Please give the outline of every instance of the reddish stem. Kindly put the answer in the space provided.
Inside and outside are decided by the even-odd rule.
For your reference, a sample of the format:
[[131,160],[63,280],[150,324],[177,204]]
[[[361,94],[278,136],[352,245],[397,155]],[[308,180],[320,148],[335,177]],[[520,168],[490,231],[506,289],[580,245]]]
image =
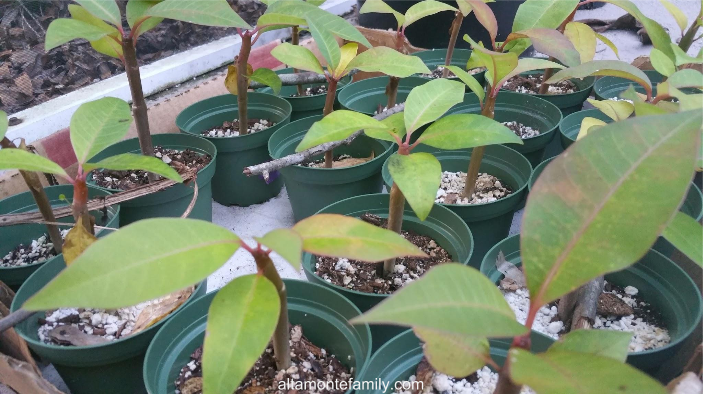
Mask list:
[[459,31],[464,18],[463,12],[457,10],[455,18],[452,23],[451,30],[450,40],[448,46],[445,60],[445,68],[442,73],[442,77],[445,78],[449,76],[449,70],[446,66],[450,66]]
[[247,74],[248,68],[248,59],[251,51],[252,41],[251,32],[241,33],[241,41],[242,41],[239,54],[237,58],[237,91],[238,113],[238,122],[240,135],[244,135],[248,134],[247,94],[248,88],[248,78]]
[[[328,79],[329,82],[327,92],[325,104],[323,111],[323,116],[326,116],[331,113],[334,109],[334,103],[336,95],[336,91],[338,83],[338,79],[331,75]],[[325,160],[325,168],[333,168],[333,149],[325,152],[324,156]]]

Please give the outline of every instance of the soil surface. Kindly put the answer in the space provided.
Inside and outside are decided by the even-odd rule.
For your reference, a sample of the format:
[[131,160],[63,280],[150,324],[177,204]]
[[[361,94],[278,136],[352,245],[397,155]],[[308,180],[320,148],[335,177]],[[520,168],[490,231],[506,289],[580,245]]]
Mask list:
[[[519,93],[534,94],[538,94],[543,80],[543,74],[533,74],[527,76],[517,75],[511,78],[504,84],[503,89],[514,91]],[[547,94],[566,94],[576,92],[578,89],[576,85],[570,80],[566,80],[549,86]]]
[[[48,52],[44,51],[44,38],[49,25],[54,19],[69,17],[68,5],[72,2],[56,0],[40,1],[0,1],[0,110],[12,114],[93,83],[121,73],[125,71],[120,60],[98,53],[85,40],[74,40]],[[139,37],[137,44],[137,53],[140,66],[224,37],[236,35],[236,28],[199,26],[167,19],[158,26]],[[227,0],[248,23],[253,24],[265,10],[265,4],[252,0]],[[118,0],[118,4],[123,10],[127,0]],[[127,23],[123,21],[123,28],[129,30]]]
[[[426,78],[432,79],[443,78],[443,72],[445,68],[444,66],[438,66],[429,74],[422,74],[419,76]],[[485,70],[485,68],[476,68],[466,71],[472,75],[477,74]],[[449,71],[447,78],[455,77],[455,74],[453,72]]]
[[[31,264],[43,262],[52,257],[57,256],[53,248],[53,244],[48,234],[44,234],[28,244],[20,244],[6,254],[0,261],[0,266],[5,268],[26,266]],[[64,229],[60,231],[63,239],[70,229]]]
[[290,97],[306,97],[325,94],[327,93],[327,86],[325,85],[321,85],[319,86],[309,87],[304,89],[302,95],[299,95],[296,91],[296,93],[290,95]]
[[[183,151],[172,149],[167,149],[160,146],[154,146],[154,156],[161,159],[165,163],[180,172],[195,169],[200,170],[209,164],[212,158],[207,154],[202,154],[188,149]],[[141,170],[131,171],[99,170],[93,171],[93,179],[97,185],[106,188],[122,190],[129,190],[149,183],[147,172]]]
[[523,139],[534,137],[539,135],[540,131],[531,127],[515,121],[510,121],[508,122],[503,122],[503,124],[510,129],[519,137]]
[[[401,235],[406,239],[424,251],[430,257],[426,258],[405,257],[396,259],[395,272],[387,278],[382,277],[382,262],[368,263],[342,258],[316,257],[316,274],[332,284],[361,292],[379,294],[391,294],[406,284],[417,279],[434,266],[443,263],[452,261],[451,255],[434,240],[427,236],[420,235],[414,232],[402,230]],[[380,227],[385,228],[387,224],[387,220],[368,213],[362,215],[361,219]]]
[[[374,113],[374,115],[380,114],[381,113],[389,109],[388,107],[383,105],[384,104],[379,104],[377,109]],[[402,104],[404,104],[404,102],[400,103],[396,103],[392,108],[395,108]]]
[[[265,393],[269,394],[280,393],[309,393],[293,389],[287,390],[279,390],[279,383],[311,382],[320,380],[331,381],[339,380],[348,382],[352,377],[354,372],[341,363],[340,360],[349,360],[352,356],[337,356],[329,354],[326,350],[311,343],[304,335],[301,325],[291,326],[291,358],[292,366],[286,370],[277,370],[272,343],[270,343],[235,393]],[[202,364],[203,347],[201,346],[192,353],[189,361],[181,370],[175,382],[176,394],[202,394]],[[344,391],[335,392],[332,388],[332,392],[326,391],[324,393],[343,393]]]
[[[226,121],[220,126],[201,132],[201,135],[208,137],[235,137],[240,135],[240,127],[238,118],[231,121]],[[258,118],[248,119],[248,133],[250,134],[265,130],[266,129],[275,125],[275,123],[269,120]]]
[[468,204],[487,203],[495,201],[511,194],[512,190],[496,177],[485,173],[479,173],[476,183],[475,191],[470,199],[460,197],[464,189],[467,174],[463,172],[450,172],[444,171],[442,175],[441,183],[436,196],[435,203],[452,204]]
[[[375,153],[372,152],[370,156],[366,158],[355,158],[350,155],[346,154],[339,155],[333,157],[333,163],[332,168],[341,168],[353,166],[365,163],[371,160],[375,157]],[[313,161],[307,162],[302,163],[301,166],[312,168],[324,168],[324,158]]]

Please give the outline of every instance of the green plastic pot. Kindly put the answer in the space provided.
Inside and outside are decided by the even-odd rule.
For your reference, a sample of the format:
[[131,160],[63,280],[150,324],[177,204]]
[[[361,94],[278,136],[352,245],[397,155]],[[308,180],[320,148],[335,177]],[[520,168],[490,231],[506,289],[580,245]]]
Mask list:
[[[347,320],[362,314],[350,301],[332,290],[304,281],[284,279],[287,290],[288,311],[290,323],[302,325],[304,334],[312,343],[338,356],[341,362],[359,372],[363,369],[371,355],[371,333],[367,324],[352,326]],[[175,390],[174,383],[181,369],[189,360],[189,355],[203,343],[206,327],[208,310],[216,292],[211,292],[192,302],[168,321],[156,335],[147,351],[143,369],[145,386],[149,393],[172,394]]]
[[[510,187],[514,192],[507,197],[490,203],[468,205],[446,204],[440,204],[456,213],[470,227],[474,240],[474,249],[469,264],[473,267],[478,269],[484,254],[495,244],[506,237],[509,233],[514,213],[520,206],[527,192],[527,184],[532,172],[532,168],[528,160],[518,152],[510,148],[499,145],[486,147],[479,171],[488,173],[497,177]],[[461,172],[467,172],[472,150],[443,151],[438,152],[433,148],[420,145],[414,151],[432,152],[439,161],[443,171]],[[387,160],[382,171],[384,181],[390,191],[393,181],[388,169]]]
[[[291,105],[292,110],[290,118],[290,122],[311,116],[318,115],[322,115],[326,99],[326,94],[321,94],[312,96],[294,97],[290,96],[297,93],[297,85],[291,86],[282,86],[278,96],[288,101]],[[339,81],[337,87],[337,94],[345,86],[351,82],[351,76],[346,76]],[[285,68],[276,71],[276,74],[290,74],[294,73],[293,68]],[[256,90],[262,93],[273,94],[273,90],[267,87]],[[302,88],[307,88],[322,85],[319,82],[315,84],[304,84]],[[335,98],[335,106],[339,103]]]
[[[373,115],[378,109],[379,105],[385,107],[387,103],[387,98],[385,90],[389,82],[389,77],[374,77],[351,83],[341,90],[338,95],[338,100],[343,108],[369,115]],[[427,82],[427,79],[419,77],[408,77],[400,80],[397,95],[396,103],[403,103],[412,89]]]
[[[441,49],[433,49],[416,52],[410,55],[419,57],[432,72],[438,66],[444,66],[445,64],[447,49],[443,48]],[[472,51],[468,49],[455,48],[452,56],[451,65],[460,67],[465,71],[468,60],[471,56]],[[472,76],[482,85],[485,85],[485,70]],[[457,76],[450,79],[458,80]]]
[[[52,363],[72,393],[146,393],[142,376],[142,365],[147,348],[157,331],[175,314],[205,292],[207,282],[202,282],[196,289],[191,298],[172,313],[147,329],[131,336],[104,344],[92,346],[60,346],[41,342],[37,336],[38,319],[44,317],[44,312],[39,312],[16,326],[15,330],[28,344],[31,350],[45,361]],[[11,307],[12,311],[18,310],[23,303],[43,287],[66,267],[62,257],[43,266],[32,275],[18,291]]]
[[[462,219],[450,210],[436,204],[424,222],[419,220],[407,203],[403,215],[403,229],[413,231],[419,234],[431,237],[450,254],[455,262],[468,264],[474,248],[472,232]],[[319,213],[331,213],[354,217],[359,217],[365,213],[371,213],[387,219],[389,208],[389,195],[380,193],[349,198],[330,205],[319,211]],[[388,295],[372,294],[353,290],[327,282],[315,273],[315,260],[313,254],[303,253],[303,269],[308,280],[334,290],[345,296],[363,312],[369,309],[388,297]],[[385,325],[373,325],[371,329],[373,337],[374,350],[401,331],[400,327]]]
[[595,118],[608,123],[614,122],[612,119],[598,109],[589,109],[576,112],[565,117],[560,124],[559,127],[560,142],[563,149],[566,149],[575,142],[580,130],[581,124],[584,118],[589,117]]
[[[47,232],[46,226],[42,224],[22,224],[18,225],[0,227],[0,239],[2,243],[0,247],[0,257],[4,256],[18,245],[27,243]],[[44,265],[58,259],[63,259],[61,253],[57,256],[50,258],[43,262],[13,268],[0,267],[0,280],[16,291],[35,271]],[[30,192],[25,192],[0,200],[0,214],[14,214],[33,211],[37,211],[37,206]],[[63,194],[69,203],[73,198],[73,185],[58,185],[44,188],[52,208],[59,208],[69,204],[59,197]],[[120,205],[115,205],[108,208],[107,215],[105,219],[102,211],[95,211],[91,212],[96,221],[96,225],[112,228],[117,228],[119,224]],[[89,198],[111,195],[110,193],[92,186],[88,186],[88,192]],[[101,237],[109,234],[112,230],[104,229],[96,229],[96,236]],[[60,222],[73,223],[73,217],[56,219]]]
[[[634,286],[639,290],[639,294],[657,311],[661,313],[662,319],[670,334],[671,343],[663,347],[648,351],[628,353],[627,362],[637,368],[651,374],[655,373],[664,363],[674,356],[687,339],[699,325],[703,309],[703,302],[700,292],[694,282],[678,265],[655,250],[650,250],[647,254],[631,267],[617,272],[604,275],[606,280],[620,286]],[[497,284],[503,276],[495,267],[496,258],[501,250],[506,259],[517,266],[521,264],[519,235],[514,235],[495,245],[485,256],[480,271]]]
[[[355,196],[381,192],[383,184],[380,172],[384,162],[390,155],[394,145],[389,142],[373,139],[362,134],[351,143],[334,149],[335,155],[344,154],[350,154],[355,157],[369,157],[373,151],[375,156],[372,160],[358,165],[342,168],[331,169],[296,166],[290,166],[280,170],[283,177],[296,222],[308,217],[314,214],[323,208],[335,202]],[[323,117],[314,116],[290,123],[272,135],[269,141],[269,152],[272,158],[277,159],[295,152],[295,148],[303,138],[312,124]],[[324,157],[320,154],[315,160]]]
[[[180,217],[186,210],[193,198],[193,185],[178,184],[164,190],[121,203],[120,220],[120,226],[125,226],[133,222],[143,219],[159,217]],[[188,218],[212,221],[212,201],[211,180],[215,172],[217,153],[216,147],[206,140],[198,137],[184,134],[157,134],[152,136],[152,143],[165,148],[182,150],[189,149],[200,154],[209,154],[212,158],[211,162],[197,173],[198,198]],[[138,138],[133,138],[113,145],[100,152],[89,161],[96,162],[105,158],[124,153],[141,153]],[[119,190],[100,188],[116,194]],[[94,185],[90,177],[89,182]]]
[[[513,144],[505,145],[519,152],[530,161],[532,166],[538,165],[542,160],[547,144],[553,139],[559,124],[562,120],[562,114],[558,107],[546,100],[530,95],[505,91],[498,94],[496,102],[494,119],[499,122],[516,121],[536,129],[541,132],[538,136],[523,139],[523,145]],[[463,102],[449,110],[448,114],[481,114],[481,106],[478,98],[473,92],[465,95]]]
[[[619,98],[621,93],[628,89],[632,85],[638,93],[645,94],[647,93],[641,85],[631,80],[621,77],[605,76],[598,79],[594,85],[593,91],[594,95],[597,100],[607,100],[613,98]],[[664,76],[653,70],[644,70],[643,72],[648,76],[652,84],[653,90],[653,95],[656,95],[656,86],[664,80]]]
[[[212,197],[217,202],[224,205],[246,206],[262,203],[278,195],[282,187],[282,181],[274,176],[268,185],[261,177],[249,177],[241,173],[244,167],[260,164],[271,159],[267,150],[267,143],[272,134],[289,122],[292,109],[289,102],[279,97],[267,93],[248,92],[248,113],[249,118],[263,118],[275,122],[275,125],[259,132],[235,137],[204,137],[217,148],[218,158],[217,168],[213,176]],[[201,132],[237,118],[238,114],[237,96],[227,94],[199,101],[183,110],[176,118],[176,124],[181,131],[199,136]]]
[[[422,341],[416,336],[412,330],[406,330],[390,340],[373,354],[366,367],[357,380],[362,382],[375,381],[379,379],[383,382],[390,384],[387,393],[393,393],[396,382],[407,381],[411,375],[415,375],[418,365],[423,358]],[[498,365],[502,366],[508,354],[512,339],[490,339],[490,351],[491,357]],[[536,352],[543,352],[553,343],[552,339],[547,340],[533,331],[531,335],[531,351]],[[368,393],[379,394],[384,392],[378,388],[365,388],[361,393]]]

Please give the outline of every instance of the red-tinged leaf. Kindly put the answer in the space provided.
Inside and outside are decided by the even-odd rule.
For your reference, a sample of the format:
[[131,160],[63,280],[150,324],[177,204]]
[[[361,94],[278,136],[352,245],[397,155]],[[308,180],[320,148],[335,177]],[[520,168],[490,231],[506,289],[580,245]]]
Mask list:
[[558,31],[545,28],[534,28],[512,33],[507,37],[506,42],[521,38],[529,38],[537,51],[555,58],[568,66],[574,66],[579,65],[581,56],[569,39]]
[[582,78],[590,76],[614,76],[629,79],[643,86],[649,98],[651,97],[652,89],[651,81],[646,74],[639,69],[625,62],[609,60],[595,60],[560,71],[551,77],[546,83],[553,84],[565,80],[573,78]]
[[495,42],[498,30],[498,26],[496,18],[493,12],[487,4],[482,0],[458,0],[458,2],[465,2],[469,4],[477,19],[481,24],[488,32],[491,38],[492,42]]

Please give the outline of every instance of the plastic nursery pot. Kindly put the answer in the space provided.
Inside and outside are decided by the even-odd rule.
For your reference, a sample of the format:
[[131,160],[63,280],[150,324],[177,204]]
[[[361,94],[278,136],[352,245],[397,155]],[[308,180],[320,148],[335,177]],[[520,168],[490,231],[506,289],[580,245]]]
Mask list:
[[[620,94],[626,90],[632,85],[638,93],[644,94],[646,93],[643,87],[637,83],[626,78],[609,76],[605,76],[598,79],[595,84],[593,89],[595,98],[598,100],[606,100],[614,98],[620,98]],[[664,80],[664,76],[653,70],[644,70],[643,72],[648,76],[652,84],[654,96],[656,93],[656,85]]]
[[[216,202],[225,205],[247,206],[264,202],[278,195],[282,187],[282,181],[274,176],[268,185],[261,177],[248,177],[242,173],[243,167],[259,164],[271,160],[266,147],[272,134],[289,122],[292,108],[289,102],[272,94],[248,92],[247,115],[251,118],[262,118],[274,122],[275,125],[259,132],[235,137],[204,137],[217,148],[218,157],[216,170],[213,177],[212,196]],[[237,96],[227,94],[199,101],[183,110],[176,118],[176,124],[181,131],[199,136],[201,132],[221,125],[226,121],[231,121],[238,118]]]
[[[387,98],[385,90],[389,82],[389,77],[374,77],[354,82],[348,85],[341,90],[338,95],[338,100],[343,108],[373,116],[378,109],[379,105],[384,108],[387,103]],[[411,76],[400,80],[397,94],[396,103],[404,103],[410,91],[415,87],[426,83],[428,80],[424,78]]]
[[[509,233],[514,213],[523,201],[527,191],[527,184],[532,172],[532,168],[528,160],[518,152],[505,146],[496,145],[486,147],[479,171],[495,176],[511,189],[513,193],[506,197],[493,202],[469,205],[441,204],[455,213],[470,227],[474,240],[474,249],[469,264],[473,267],[478,268],[484,254],[496,243],[506,237]],[[472,150],[444,151],[437,152],[434,148],[420,145],[415,149],[416,153],[420,151],[431,152],[439,160],[443,171],[458,172],[467,172]],[[382,171],[384,181],[389,189],[392,185],[393,181],[388,169],[387,160]]]
[[[672,358],[688,338],[699,325],[701,318],[703,303],[700,292],[691,278],[676,264],[656,251],[650,250],[647,254],[631,267],[617,272],[604,275],[606,280],[620,286],[634,286],[639,290],[639,294],[661,315],[663,323],[669,331],[671,342],[667,346],[642,352],[632,352],[628,354],[627,362],[637,368],[651,374],[655,373],[663,363]],[[521,265],[519,235],[514,235],[495,245],[484,257],[480,271],[497,284],[503,276],[494,266],[500,250],[508,261],[516,265]]]
[[[312,168],[296,165],[287,167],[280,170],[283,177],[296,222],[310,216],[330,204],[355,196],[381,192],[383,184],[380,172],[384,162],[390,155],[394,145],[389,142],[373,139],[361,134],[350,145],[344,145],[334,149],[334,155],[348,154],[358,158],[369,157],[373,152],[374,158],[367,162],[349,167],[328,169],[322,168]],[[314,116],[290,123],[272,135],[269,141],[269,153],[275,159],[294,153],[297,146],[303,138],[312,124],[323,117]],[[320,155],[311,159],[315,160],[324,158]]]
[[[145,353],[152,339],[162,325],[174,314],[182,309],[206,291],[206,282],[202,282],[196,289],[190,299],[168,316],[147,329],[134,335],[100,345],[90,346],[62,346],[45,343],[39,340],[37,332],[39,326],[38,319],[44,317],[43,311],[36,314],[18,325],[14,328],[28,344],[31,350],[44,360],[52,363],[72,393],[146,393],[142,376],[142,366]],[[43,266],[32,275],[18,291],[11,307],[12,311],[19,309],[23,303],[43,287],[66,267],[62,257]]]
[[[416,52],[410,55],[419,57],[431,71],[435,70],[437,66],[444,66],[446,58],[447,48],[438,48]],[[451,65],[457,66],[465,69],[472,52],[470,49],[455,48],[452,56]],[[485,82],[485,70],[473,75],[474,78],[483,86]],[[452,78],[458,80],[457,76]]]
[[[362,313],[350,301],[332,290],[304,281],[285,279],[290,324],[302,325],[304,334],[312,343],[338,356],[341,363],[354,369],[355,375],[363,369],[371,355],[371,333],[367,324],[353,326],[347,322]],[[147,351],[143,369],[145,386],[149,393],[172,394],[175,390],[175,381],[182,367],[187,363],[192,352],[203,344],[207,320],[208,310],[216,292],[211,292],[194,301],[170,319],[156,335]]]
[[[374,353],[366,367],[357,380],[361,382],[373,382],[377,384],[379,379],[384,383],[390,383],[386,393],[392,393],[396,390],[395,386],[397,381],[399,389],[403,389],[400,382],[407,381],[411,375],[415,375],[417,367],[423,357],[422,341],[416,336],[412,330],[406,330],[390,340]],[[491,357],[497,364],[502,366],[508,354],[512,339],[490,339],[490,351]],[[536,352],[543,352],[554,342],[550,339],[546,339],[533,331],[531,335],[531,351]],[[383,393],[382,389],[375,388],[364,388],[363,393]]]
[[[47,227],[42,224],[22,224],[18,225],[0,227],[0,258],[20,244],[27,244],[43,234],[47,234]],[[17,267],[0,267],[0,280],[16,291],[21,286],[29,276],[42,266],[56,260],[62,260],[62,254],[51,258],[43,262]],[[37,211],[37,206],[30,192],[25,192],[0,200],[0,214],[15,214],[24,212]],[[73,198],[73,185],[58,185],[44,188],[52,207],[56,208],[69,205]],[[90,212],[96,219],[96,225],[112,228],[119,228],[119,221],[120,205],[113,205],[107,209],[106,213],[99,211]],[[92,186],[88,186],[89,198],[109,195],[110,193]],[[96,229],[96,235],[100,237],[109,234],[112,230],[104,229]],[[61,222],[73,223],[73,217],[56,219]],[[71,226],[66,226],[59,229],[67,229]],[[63,194],[66,200],[59,198]]]
[[[293,121],[307,117],[317,115],[321,115],[323,111],[326,99],[326,94],[320,94],[311,96],[295,97],[291,96],[297,93],[297,86],[292,86],[283,86],[278,96],[286,100],[291,104],[292,110],[290,121]],[[351,76],[346,76],[338,82],[337,93],[345,86],[351,82]],[[293,68],[285,68],[276,71],[276,74],[293,74]],[[327,86],[327,83],[318,83],[316,84],[304,84],[302,88],[308,88],[323,85]],[[273,94],[273,90],[267,87],[256,90],[262,93]],[[339,102],[336,99],[336,104]]]
[[598,109],[589,109],[576,112],[565,117],[559,125],[560,136],[560,141],[563,149],[566,149],[575,142],[580,130],[581,124],[584,118],[589,117],[595,118],[608,123],[614,122],[612,119]]
[[[194,191],[192,185],[177,184],[164,190],[121,203],[120,220],[120,226],[125,226],[133,222],[143,219],[159,217],[180,217],[186,210],[192,200]],[[152,138],[153,145],[171,149],[184,150],[189,149],[200,154],[209,154],[212,158],[211,162],[197,173],[198,198],[188,218],[200,219],[208,221],[212,221],[212,203],[211,180],[215,172],[217,153],[216,147],[206,140],[198,137],[184,134],[154,134]],[[134,138],[112,145],[99,153],[90,160],[95,162],[114,155],[125,153],[141,153],[138,139]],[[116,194],[119,190],[100,188]],[[88,182],[94,185],[91,177],[89,176]]]
[[[412,231],[432,238],[450,254],[454,262],[468,264],[474,248],[472,232],[462,219],[450,210],[436,204],[424,222],[419,220],[407,203],[403,215],[403,229]],[[355,217],[368,213],[387,218],[389,210],[389,195],[380,193],[349,198],[330,205],[319,211],[319,213],[332,213]],[[345,296],[362,311],[366,311],[388,297],[388,295],[366,293],[353,290],[327,282],[315,273],[315,257],[306,252],[303,256],[303,266],[306,277],[312,282],[334,290]],[[372,330],[374,350],[391,338],[401,332],[404,328],[388,325],[371,325]]]
[[[506,91],[502,91],[497,96],[494,119],[499,122],[515,121],[538,130],[540,134],[534,137],[523,139],[523,145],[513,144],[505,145],[519,152],[530,161],[532,166],[538,165],[542,160],[547,145],[553,138],[562,119],[562,115],[558,107],[546,100],[530,95]],[[448,114],[481,114],[481,109],[478,97],[473,92],[465,95],[463,102],[450,110]]]

